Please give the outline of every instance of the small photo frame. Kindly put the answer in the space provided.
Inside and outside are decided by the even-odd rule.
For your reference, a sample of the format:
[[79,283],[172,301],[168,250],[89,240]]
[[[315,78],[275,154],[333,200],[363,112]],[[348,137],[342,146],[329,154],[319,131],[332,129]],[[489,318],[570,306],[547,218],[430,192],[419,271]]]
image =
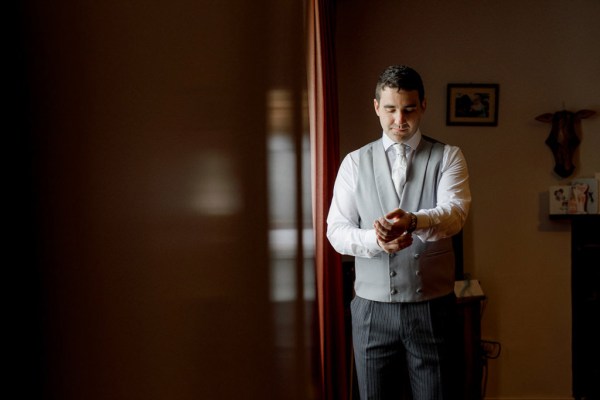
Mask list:
[[498,122],[499,84],[470,84],[450,83],[447,87],[447,113],[446,124],[453,126],[497,126]]
[[569,205],[568,214],[598,214],[598,181],[595,179],[576,179],[571,184],[571,195],[569,201]]
[[550,215],[561,215],[568,214],[569,206],[569,200],[571,196],[571,185],[555,185],[549,187],[549,211]]

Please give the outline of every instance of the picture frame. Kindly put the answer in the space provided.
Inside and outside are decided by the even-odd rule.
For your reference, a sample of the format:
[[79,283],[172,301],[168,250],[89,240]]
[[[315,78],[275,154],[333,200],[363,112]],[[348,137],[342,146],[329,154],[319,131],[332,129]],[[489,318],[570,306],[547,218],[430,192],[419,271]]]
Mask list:
[[453,83],[447,84],[447,108],[446,125],[453,126],[498,126],[498,121],[499,89],[499,84]]

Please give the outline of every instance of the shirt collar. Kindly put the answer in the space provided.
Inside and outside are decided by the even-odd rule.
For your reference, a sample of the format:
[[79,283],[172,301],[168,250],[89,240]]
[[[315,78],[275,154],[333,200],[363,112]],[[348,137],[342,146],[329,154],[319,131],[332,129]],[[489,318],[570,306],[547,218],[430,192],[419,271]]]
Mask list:
[[[412,150],[416,149],[419,144],[421,140],[422,135],[419,128],[417,131],[405,144],[409,146]],[[382,136],[382,141],[384,148],[385,151],[387,152],[389,148],[395,144],[396,142],[392,141],[383,131]]]

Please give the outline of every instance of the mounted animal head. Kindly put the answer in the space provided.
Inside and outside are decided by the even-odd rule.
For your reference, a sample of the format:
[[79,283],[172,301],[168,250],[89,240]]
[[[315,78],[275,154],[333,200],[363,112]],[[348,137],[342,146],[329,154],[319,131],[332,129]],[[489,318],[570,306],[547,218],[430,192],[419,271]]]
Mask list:
[[581,110],[574,113],[564,110],[553,113],[546,113],[535,117],[536,121],[551,123],[551,130],[549,135],[545,142],[549,146],[553,153],[555,162],[554,172],[564,179],[569,176],[574,172],[575,168],[573,161],[573,154],[580,142],[579,134],[580,128],[580,120],[594,115],[596,111],[588,110]]

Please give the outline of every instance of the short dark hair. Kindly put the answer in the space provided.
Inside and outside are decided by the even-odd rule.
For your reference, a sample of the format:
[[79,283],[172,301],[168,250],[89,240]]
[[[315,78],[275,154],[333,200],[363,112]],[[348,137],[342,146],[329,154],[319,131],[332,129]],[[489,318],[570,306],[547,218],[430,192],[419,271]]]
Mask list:
[[400,89],[409,91],[416,90],[418,91],[419,99],[422,103],[425,97],[424,86],[420,74],[413,69],[404,65],[393,65],[386,68],[379,77],[376,87],[375,96],[378,102],[380,99],[381,91],[386,88]]

